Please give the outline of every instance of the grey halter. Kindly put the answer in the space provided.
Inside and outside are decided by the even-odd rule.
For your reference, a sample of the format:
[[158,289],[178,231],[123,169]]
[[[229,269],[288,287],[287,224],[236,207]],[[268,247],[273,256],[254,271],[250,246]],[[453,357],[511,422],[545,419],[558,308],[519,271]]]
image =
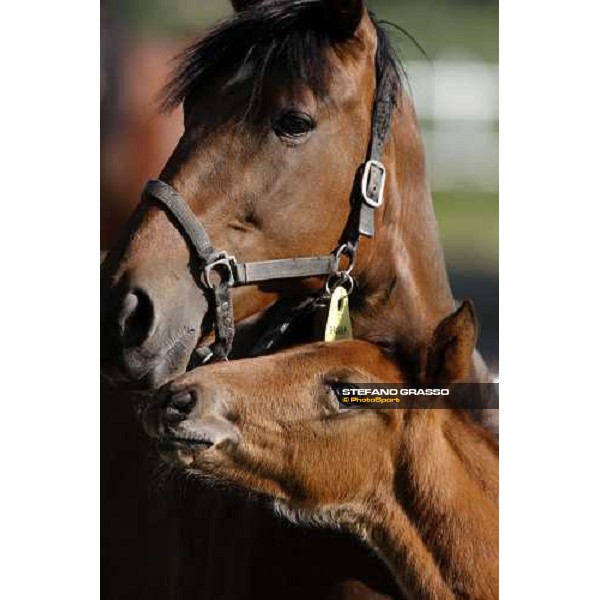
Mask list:
[[[382,205],[386,171],[381,161],[390,130],[393,111],[395,105],[393,76],[389,68],[378,74],[376,94],[372,115],[371,134],[367,160],[360,168],[360,201],[358,223],[347,235],[347,240],[325,256],[300,257],[253,262],[239,262],[224,251],[215,249],[206,230],[183,197],[171,185],[159,180],[152,180],[147,183],[142,194],[142,201],[157,204],[178,223],[191,250],[196,257],[201,271],[200,286],[210,297],[215,337],[215,341],[210,347],[197,349],[201,363],[226,359],[231,351],[235,330],[231,289],[237,287],[275,280],[326,276],[349,279],[348,275],[353,265],[360,235],[374,237],[374,211]],[[280,323],[268,329],[270,335],[262,338],[252,354],[258,354],[270,348],[296,315],[314,302],[315,298],[304,298],[292,306]],[[344,271],[339,269],[342,256],[347,257],[349,264]],[[219,276],[219,281],[214,283],[213,272]]]

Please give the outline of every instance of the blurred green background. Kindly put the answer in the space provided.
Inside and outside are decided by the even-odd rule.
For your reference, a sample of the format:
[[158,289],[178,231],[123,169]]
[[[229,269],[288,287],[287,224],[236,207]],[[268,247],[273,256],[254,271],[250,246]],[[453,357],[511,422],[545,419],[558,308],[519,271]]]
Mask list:
[[[498,62],[498,6],[495,0],[370,0],[367,5],[381,18],[398,24],[415,36],[431,57],[443,54],[450,48],[462,49],[475,57],[488,62]],[[231,6],[228,0],[121,0],[123,14],[130,25],[138,30],[153,33],[176,35],[196,35],[199,29],[231,13]],[[407,57],[412,52],[407,44]]]
[[[497,365],[498,346],[498,5],[496,0],[372,0],[368,4],[379,18],[399,25],[413,36],[426,52],[426,57],[405,34],[392,30],[397,49],[406,69],[422,127],[434,200],[454,292],[457,298],[470,297],[475,300],[482,325],[481,345],[485,358]],[[103,95],[103,132],[127,129],[127,95],[123,91],[131,79],[145,70],[161,82],[148,57],[153,47],[157,63],[166,68],[167,58],[217,20],[231,14],[229,0],[115,0],[103,3],[103,53],[108,93]],[[111,192],[110,181],[117,181],[112,173],[128,158],[115,159],[124,143],[117,143],[113,152],[103,153],[103,203],[119,195],[117,188]],[[135,151],[143,144],[156,151],[156,157],[145,166],[139,165],[139,177],[154,176],[176,134],[165,135],[164,150],[154,141],[135,142]],[[141,132],[158,123],[150,110],[150,90],[138,94],[148,99],[145,116],[138,126]],[[138,56],[129,65],[123,57],[136,52]],[[115,210],[104,219],[108,224]],[[137,178],[131,185],[132,190],[138,183]],[[127,192],[127,203],[132,192]]]

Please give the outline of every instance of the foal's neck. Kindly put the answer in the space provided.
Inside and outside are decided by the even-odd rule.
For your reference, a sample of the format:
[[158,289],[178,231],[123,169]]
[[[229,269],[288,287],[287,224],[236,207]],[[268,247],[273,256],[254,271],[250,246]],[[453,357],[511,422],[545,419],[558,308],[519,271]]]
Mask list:
[[369,512],[367,528],[371,542],[386,561],[407,597],[439,599],[447,598],[492,599],[498,597],[498,460],[497,445],[487,433],[456,411],[416,411],[408,415],[399,448],[394,493],[381,501],[381,505]]

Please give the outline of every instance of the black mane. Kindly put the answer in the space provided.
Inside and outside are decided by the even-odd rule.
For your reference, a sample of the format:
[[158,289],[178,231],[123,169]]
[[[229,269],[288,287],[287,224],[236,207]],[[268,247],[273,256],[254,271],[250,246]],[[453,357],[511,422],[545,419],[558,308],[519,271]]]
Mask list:
[[[308,85],[319,100],[327,96],[329,68],[327,49],[332,48],[342,51],[347,40],[337,38],[327,25],[320,0],[295,0],[284,2],[272,0],[257,5],[253,8],[237,13],[216,25],[208,34],[185,50],[177,58],[179,63],[162,94],[161,108],[166,111],[173,109],[218,77],[227,77],[223,85],[243,79],[252,83],[247,110],[255,108],[260,98],[267,73],[275,69],[283,76],[292,89],[297,84]],[[388,69],[392,74],[396,94],[401,88],[401,71],[390,38],[376,18],[370,14],[378,35],[377,70],[379,75]]]

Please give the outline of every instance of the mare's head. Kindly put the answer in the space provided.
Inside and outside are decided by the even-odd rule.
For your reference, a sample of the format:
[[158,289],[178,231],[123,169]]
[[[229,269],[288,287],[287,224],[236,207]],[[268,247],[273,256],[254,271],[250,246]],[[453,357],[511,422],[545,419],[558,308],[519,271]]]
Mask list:
[[[378,64],[394,65],[388,41],[360,0],[302,0],[255,2],[234,1],[237,12],[184,53],[179,69],[167,87],[165,108],[183,103],[185,131],[159,178],[178,190],[206,229],[214,246],[243,262],[329,254],[341,241],[352,209],[350,204],[356,173],[367,155]],[[208,300],[199,288],[195,259],[174,221],[157,206],[145,204],[138,209],[121,244],[114,248],[105,262],[102,278],[102,370],[113,382],[150,390],[185,370],[193,350],[211,338]],[[322,277],[234,289],[235,321],[258,315],[279,297],[300,295],[321,288]],[[365,260],[369,245],[360,250]]]
[[[377,383],[441,384],[461,381],[468,373],[476,338],[472,304],[466,303],[439,324],[423,352],[423,361],[418,373],[410,372],[375,345],[361,341],[312,344],[265,357],[215,364],[187,373],[164,388],[145,412],[144,423],[147,432],[156,438],[165,458],[194,473],[269,495],[288,507],[313,511],[317,516],[322,510],[350,507],[365,510],[370,501],[379,494],[393,494],[396,468],[402,458],[403,436],[412,409],[343,409],[332,391],[332,383]],[[415,410],[430,413],[432,422],[441,411]]]

